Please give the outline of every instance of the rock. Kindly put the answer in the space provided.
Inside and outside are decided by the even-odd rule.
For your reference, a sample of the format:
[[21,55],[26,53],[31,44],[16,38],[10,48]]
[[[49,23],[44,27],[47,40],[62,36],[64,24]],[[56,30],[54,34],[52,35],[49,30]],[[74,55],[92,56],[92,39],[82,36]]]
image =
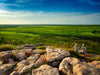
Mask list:
[[0,75],[7,75],[7,73],[4,69],[0,69]]
[[10,58],[8,58],[9,63],[14,63],[14,60]]
[[0,69],[0,75],[7,75],[7,72],[12,69],[13,65],[11,64],[5,64],[1,66]]
[[1,66],[0,69],[3,69],[7,71],[11,69],[13,66],[12,64],[5,64]]
[[33,51],[32,49],[26,49],[25,52],[26,56],[28,57],[32,55]]
[[18,64],[17,62],[17,67],[15,68],[15,72],[16,71],[20,72],[24,67],[28,65],[28,64],[27,60],[24,60],[20,61]]
[[88,65],[95,66],[96,68],[100,68],[100,61],[94,61],[87,64],[90,64]]
[[40,68],[34,69],[32,71],[32,75],[59,75],[59,72],[57,68],[54,68],[48,65],[43,65],[39,67]]
[[9,75],[21,75],[18,73],[20,72],[14,71]]
[[22,75],[29,72],[34,66],[34,64],[31,64],[27,66],[24,66],[22,70],[21,69],[20,73]]
[[37,67],[45,63],[45,62],[41,57],[35,62],[34,67]]
[[40,54],[33,54],[35,55],[31,55],[31,56],[27,58],[28,63],[30,64],[34,63],[35,65],[35,63],[38,59],[40,56]]
[[4,63],[8,63],[8,58],[12,57],[12,52],[10,51],[2,51],[4,52],[0,52],[0,60],[4,62]]
[[36,46],[40,46],[45,45],[43,43],[40,43],[36,44]]
[[59,71],[64,74],[71,75],[100,75],[100,71],[99,73],[100,70],[100,69],[99,69],[94,66],[90,66],[89,64],[81,62],[76,58],[67,57],[69,58],[64,58],[60,64],[59,67]]
[[46,48],[47,54],[46,53],[45,57],[48,62],[58,61],[56,60],[61,60],[66,57],[70,55],[71,54],[67,51],[65,51],[61,49],[54,49],[54,50],[49,47]]
[[3,65],[3,61],[0,61],[0,66],[2,66]]
[[17,62],[17,66],[22,65],[20,64],[28,65],[28,64],[27,60],[24,60],[20,61],[18,64]]
[[32,44],[26,44],[28,45],[23,45],[18,47],[18,49],[35,49],[36,47],[36,45]]
[[15,56],[17,60],[22,60],[26,58],[27,56],[26,57],[25,52],[19,52],[18,54],[17,52]]
[[49,65],[51,65],[53,67],[58,67],[61,61],[52,61],[54,62],[50,62]]

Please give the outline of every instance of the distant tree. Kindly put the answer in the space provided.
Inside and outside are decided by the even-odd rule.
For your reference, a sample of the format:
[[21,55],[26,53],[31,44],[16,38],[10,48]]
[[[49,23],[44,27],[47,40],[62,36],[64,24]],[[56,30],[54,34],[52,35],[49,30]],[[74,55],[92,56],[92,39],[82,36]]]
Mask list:
[[92,33],[96,33],[96,30],[93,30]]

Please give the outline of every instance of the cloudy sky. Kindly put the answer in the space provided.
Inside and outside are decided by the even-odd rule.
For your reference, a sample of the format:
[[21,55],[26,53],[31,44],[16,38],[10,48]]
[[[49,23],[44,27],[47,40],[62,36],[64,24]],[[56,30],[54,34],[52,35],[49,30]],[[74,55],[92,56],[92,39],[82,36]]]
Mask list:
[[100,0],[0,0],[0,24],[100,24]]

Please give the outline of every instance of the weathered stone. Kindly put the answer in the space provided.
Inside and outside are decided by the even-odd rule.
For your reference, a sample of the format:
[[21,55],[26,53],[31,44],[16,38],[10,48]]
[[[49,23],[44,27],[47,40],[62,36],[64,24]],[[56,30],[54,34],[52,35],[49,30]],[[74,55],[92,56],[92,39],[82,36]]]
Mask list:
[[32,71],[32,75],[59,75],[59,72],[57,68],[54,68],[48,65],[43,65],[39,67],[40,68],[34,69]]
[[28,45],[23,45],[18,47],[18,49],[35,49],[36,45],[32,44],[26,44]]
[[7,73],[4,69],[0,69],[0,75],[7,75]]
[[21,75],[18,73],[20,72],[14,71],[9,75]]
[[96,68],[100,68],[100,61],[94,61],[87,64],[90,64],[88,65],[95,66]]
[[18,63],[16,69],[15,67],[15,71],[16,71],[20,72],[24,67],[28,65],[28,62],[25,60],[23,60]]
[[5,64],[1,66],[0,67],[0,75],[7,75],[7,71],[12,69],[13,65],[11,64]]
[[40,43],[36,44],[36,46],[40,46],[45,45],[43,43]]
[[63,59],[59,66],[59,70],[65,74],[70,75],[100,75],[100,69],[96,68],[95,66],[91,66],[86,63],[80,62],[77,58],[73,58],[69,57],[64,59]]
[[45,57],[48,62],[57,61],[57,60],[61,60],[66,57],[70,55],[71,54],[67,51],[65,51],[61,49],[55,49],[53,50],[52,48],[48,47],[46,49],[47,53]]
[[0,52],[0,60],[4,62],[5,64],[5,62],[8,63],[8,58],[12,57],[12,52],[10,51],[2,51],[4,52]]
[[0,66],[2,66],[3,65],[3,61],[0,61]]
[[31,49],[25,49],[25,53],[27,57],[31,56],[33,52],[33,50]]
[[22,75],[30,71],[34,66],[34,64],[31,64],[27,66],[24,66],[22,70],[21,69],[20,73]]
[[27,56],[26,57],[25,52],[19,52],[18,54],[17,52],[15,56],[17,60],[22,60],[26,58]]
[[35,62],[34,66],[37,67],[45,63],[45,62],[41,57]]
[[14,60],[10,58],[8,58],[9,63],[14,63]]
[[34,63],[35,65],[35,63],[38,59],[40,56],[39,54],[35,54],[27,58],[28,63],[30,64]]

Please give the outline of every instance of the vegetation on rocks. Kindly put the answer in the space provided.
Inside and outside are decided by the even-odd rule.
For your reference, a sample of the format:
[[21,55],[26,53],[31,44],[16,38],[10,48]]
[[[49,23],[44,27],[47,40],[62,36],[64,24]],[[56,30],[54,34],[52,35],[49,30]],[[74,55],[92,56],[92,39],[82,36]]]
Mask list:
[[1,44],[0,47],[0,51],[5,51],[12,50],[16,50],[18,48],[16,46],[9,44]]

